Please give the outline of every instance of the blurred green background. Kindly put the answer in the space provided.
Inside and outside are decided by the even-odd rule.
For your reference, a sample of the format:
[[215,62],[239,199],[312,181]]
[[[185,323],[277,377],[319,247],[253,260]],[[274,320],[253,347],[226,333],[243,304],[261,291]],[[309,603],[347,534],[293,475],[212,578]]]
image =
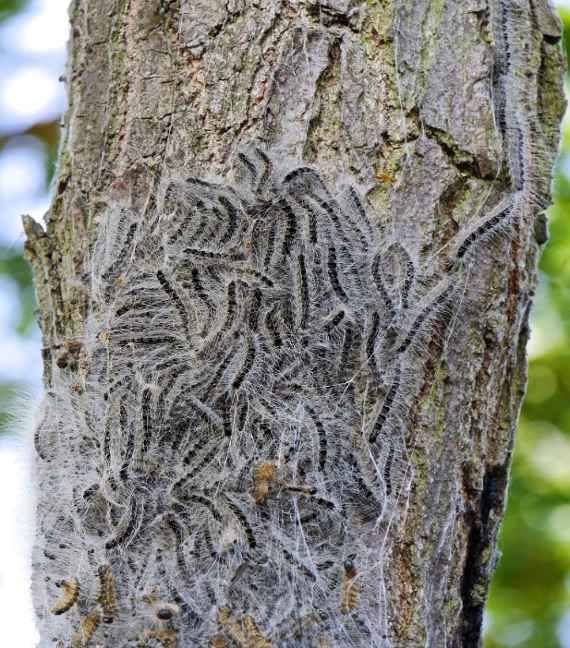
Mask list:
[[[556,172],[554,205],[550,210],[550,241],[541,260],[541,281],[533,317],[533,334],[529,350],[530,360],[529,384],[516,444],[508,507],[500,542],[502,554],[492,588],[486,619],[485,648],[519,647],[524,648],[570,648],[570,202],[570,119],[565,119],[561,153]],[[0,0],[0,211],[2,218],[0,229],[0,417],[5,420],[12,396],[28,383],[40,384],[39,338],[33,315],[34,301],[30,270],[21,257],[22,239],[19,233],[19,213],[28,212],[39,218],[47,207],[47,196],[57,151],[59,113],[63,107],[63,93],[56,83],[64,68],[65,12],[66,0],[28,1]],[[570,3],[557,3],[566,28],[566,51],[570,53]],[[47,28],[49,16],[58,22]]]

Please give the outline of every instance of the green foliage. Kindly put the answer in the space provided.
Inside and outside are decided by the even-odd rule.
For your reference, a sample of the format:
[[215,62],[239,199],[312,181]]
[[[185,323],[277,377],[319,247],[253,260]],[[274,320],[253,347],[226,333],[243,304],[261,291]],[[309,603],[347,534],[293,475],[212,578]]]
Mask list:
[[28,3],[24,0],[0,0],[0,21],[6,19],[22,10]]
[[32,275],[30,266],[23,258],[20,250],[12,248],[7,248],[0,246],[0,276],[7,276],[13,281],[17,283],[20,309],[20,317],[16,327],[17,333],[24,336],[30,333],[33,329],[35,322],[34,316],[35,308],[35,296],[32,283]]

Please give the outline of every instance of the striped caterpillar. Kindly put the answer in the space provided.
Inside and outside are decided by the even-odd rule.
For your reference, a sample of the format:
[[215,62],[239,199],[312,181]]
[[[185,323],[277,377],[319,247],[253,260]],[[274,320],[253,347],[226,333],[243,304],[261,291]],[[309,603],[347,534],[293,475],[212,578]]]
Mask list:
[[[458,264],[484,240],[501,235],[510,236],[514,225],[520,220],[524,222],[548,205],[550,192],[548,182],[551,161],[544,145],[536,111],[537,82],[539,61],[531,55],[539,46],[540,30],[547,43],[556,44],[560,33],[560,25],[552,9],[544,6],[542,2],[532,3],[532,10],[528,3],[515,0],[499,0],[490,5],[492,31],[495,44],[496,64],[496,107],[497,125],[502,136],[505,153],[505,161],[512,191],[511,195],[493,208],[478,222],[461,234],[453,246],[452,266]],[[531,37],[535,42],[531,48],[526,41]]]

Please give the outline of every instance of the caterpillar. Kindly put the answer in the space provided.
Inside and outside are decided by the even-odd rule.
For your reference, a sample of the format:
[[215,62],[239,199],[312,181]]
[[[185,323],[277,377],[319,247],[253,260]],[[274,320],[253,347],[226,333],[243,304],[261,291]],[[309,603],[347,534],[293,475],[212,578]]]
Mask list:
[[243,625],[247,643],[247,648],[272,648],[272,642],[265,637],[261,632],[250,615],[246,615],[243,621]]
[[138,496],[132,496],[123,515],[120,520],[118,525],[117,532],[105,542],[105,548],[108,550],[128,547],[134,540],[138,534],[143,521],[144,513],[144,501],[142,497]]
[[358,604],[360,589],[360,585],[357,580],[358,574],[354,562],[355,556],[352,556],[344,562],[343,569],[343,574],[341,584],[341,597],[340,608],[341,614],[348,614],[356,608]]
[[98,570],[99,587],[98,600],[102,610],[102,619],[104,623],[112,623],[117,613],[117,601],[114,576],[110,565],[101,565]]
[[277,472],[275,464],[271,462],[263,462],[254,469],[254,496],[255,502],[259,505],[265,503],[269,492],[270,483],[275,481],[277,476]]
[[71,642],[72,648],[83,648],[89,645],[90,642],[100,624],[100,615],[99,611],[95,609],[90,612],[84,617],[81,620],[80,625],[80,629],[72,635]]
[[79,597],[80,589],[77,579],[73,579],[69,580],[62,580],[57,582],[56,586],[62,590],[62,596],[54,605],[51,609],[52,614],[60,615],[70,610],[72,606],[76,603]]
[[216,634],[211,637],[209,641],[209,648],[227,648],[228,646],[227,642],[223,634]]

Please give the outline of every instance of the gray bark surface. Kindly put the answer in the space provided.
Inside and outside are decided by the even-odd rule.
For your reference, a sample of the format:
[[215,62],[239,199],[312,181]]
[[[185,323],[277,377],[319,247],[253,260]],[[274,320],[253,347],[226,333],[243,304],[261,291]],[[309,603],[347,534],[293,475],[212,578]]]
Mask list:
[[[55,190],[45,229],[26,218],[27,254],[34,267],[42,333],[46,397],[37,434],[38,525],[33,564],[33,587],[42,646],[303,646],[478,647],[484,606],[497,555],[497,535],[504,509],[515,427],[525,387],[529,311],[537,280],[536,257],[547,236],[541,210],[548,204],[551,169],[564,105],[559,28],[544,0],[397,1],[313,0],[253,0],[76,0],[69,9],[72,27],[67,78],[69,98]],[[104,293],[103,267],[115,252],[104,252],[101,231],[124,209],[146,224],[165,207],[165,179],[193,176],[233,187],[236,155],[259,146],[283,172],[309,165],[337,198],[348,183],[357,188],[374,231],[371,242],[396,241],[413,256],[420,288],[416,309],[395,333],[401,344],[437,282],[447,282],[452,295],[443,315],[430,315],[400,379],[401,448],[394,469],[381,449],[383,504],[374,524],[357,513],[346,518],[349,529],[332,553],[331,577],[326,576],[327,602],[310,607],[312,593],[295,584],[299,606],[272,618],[263,599],[257,606],[215,592],[203,602],[188,601],[189,586],[182,573],[154,570],[157,549],[167,565],[183,543],[165,531],[117,549],[107,539],[123,504],[89,517],[83,485],[103,477],[90,446],[103,444],[105,417],[76,425],[77,433],[65,431],[75,412],[94,414],[84,403],[97,397],[93,381],[98,349],[122,359],[93,314],[100,307],[93,276]],[[461,243],[512,198],[519,216],[461,252]],[[277,515],[280,505],[273,489],[286,491],[294,480],[288,476],[268,479],[269,501],[242,500],[254,519],[262,507]],[[371,394],[361,418],[382,412],[390,381],[377,389],[356,381],[358,394]],[[247,490],[252,491],[260,456],[252,454]],[[377,566],[361,573],[359,565],[372,561],[364,549],[377,553]],[[138,412],[127,410],[124,426],[135,428]],[[121,422],[110,432],[111,443],[121,444]],[[500,24],[516,27],[502,43]],[[386,493],[386,475],[391,469],[393,495]],[[193,574],[198,555],[184,557]],[[54,615],[58,600],[71,608]],[[312,569],[308,557],[297,570]],[[349,484],[350,473],[334,477]],[[338,441],[329,435],[329,453]],[[316,509],[324,524],[328,512]],[[362,421],[351,421],[356,435]]]

